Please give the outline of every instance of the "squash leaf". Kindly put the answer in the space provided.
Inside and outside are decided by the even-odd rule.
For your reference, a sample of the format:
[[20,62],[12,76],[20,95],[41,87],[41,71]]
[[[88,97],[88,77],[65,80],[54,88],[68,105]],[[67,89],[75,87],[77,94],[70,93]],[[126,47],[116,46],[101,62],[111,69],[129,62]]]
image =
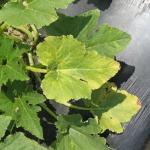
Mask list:
[[108,150],[108,147],[104,144],[106,144],[106,141],[104,139],[97,134],[100,132],[98,124],[97,125],[96,120],[92,119],[87,120],[89,121],[83,122],[81,116],[79,115],[69,115],[67,116],[61,116],[59,117],[57,123],[56,121],[56,126],[58,129],[57,141],[56,146],[56,150],[78,150],[88,150],[86,149],[95,150],[100,150],[98,149],[104,150]]
[[42,139],[43,137],[42,129],[40,123],[40,121],[36,113],[40,111],[40,107],[35,104],[38,104],[44,102],[45,98],[41,95],[32,90],[28,91],[25,91],[21,93],[17,92],[17,90],[15,87],[13,90],[13,83],[11,86],[11,90],[12,91],[8,90],[10,92],[3,92],[3,90],[0,94],[0,111],[6,114],[7,115],[12,117],[12,120],[15,120],[15,123],[17,127],[23,127],[24,129],[29,131],[34,135]]
[[87,50],[96,50],[99,54],[110,57],[114,57],[117,54],[124,49],[125,49],[131,39],[130,35],[116,28],[110,26],[106,24],[102,25],[98,25],[99,15],[100,14],[99,10],[92,10],[77,16],[73,17],[63,16],[65,15],[60,15],[58,20],[53,23],[49,26],[45,28],[46,33],[49,35],[53,35],[57,36],[64,35],[72,35],[80,41],[84,43],[85,43]]
[[4,6],[0,11],[0,22],[5,22],[9,25],[15,26],[26,25],[28,24],[35,25],[38,27],[36,28],[40,28],[45,25],[48,25],[54,21],[58,18],[57,16],[56,9],[60,8],[64,8],[67,7],[68,4],[72,2],[72,0],[26,0],[22,1],[15,1],[9,2],[6,4]]
[[0,137],[1,139],[4,135],[6,131],[9,124],[10,124],[11,118],[10,116],[0,115]]
[[81,115],[77,114],[73,114],[71,115],[65,115],[59,116],[56,123],[55,123],[59,133],[63,134],[67,132],[70,127],[74,127],[74,128],[83,132],[87,134],[97,134],[101,132],[101,128],[98,125],[95,119],[89,118],[88,121],[84,122],[83,123]]
[[[42,146],[33,140],[29,139],[26,137],[21,133],[16,133],[18,134],[8,136],[6,140],[5,139],[4,143],[0,143],[0,149],[3,150],[24,150],[22,149],[29,150],[48,150],[48,148]],[[50,148],[49,150],[51,150]]]
[[119,69],[119,63],[110,58],[107,58],[103,56],[98,55],[95,51],[86,51],[84,44],[78,41],[71,36],[64,36],[58,37],[50,36],[45,39],[45,41],[37,46],[37,54],[40,63],[46,67],[47,71],[45,77],[42,81],[41,86],[45,95],[49,99],[55,99],[58,103],[66,104],[69,100],[74,99],[86,98],[90,98],[92,90],[97,89],[115,75]]
[[4,37],[0,37],[0,85],[5,84],[8,82],[6,81],[22,80],[20,81],[28,80],[28,77],[25,72],[24,65],[22,62],[22,55],[25,51],[25,49],[19,49],[18,47],[14,48],[14,41],[10,39]]
[[97,136],[95,136],[87,135],[79,131],[72,128],[69,130],[69,134],[62,137],[60,141],[58,141],[56,148],[56,150],[85,150],[89,149],[92,150],[106,150],[110,149],[106,146],[106,142],[104,138]]
[[[109,83],[108,83],[99,89],[93,92],[92,97],[93,98],[89,101],[89,107],[92,106],[92,113],[97,116],[98,116],[99,120],[99,124],[100,126],[103,130],[104,131],[107,129],[111,130],[111,131],[119,133],[123,132],[123,130],[122,123],[126,123],[127,122],[137,113],[140,108],[140,105],[138,105],[138,98],[135,96],[130,94],[123,90],[117,90],[117,88]],[[88,102],[86,101],[85,101],[86,103]]]

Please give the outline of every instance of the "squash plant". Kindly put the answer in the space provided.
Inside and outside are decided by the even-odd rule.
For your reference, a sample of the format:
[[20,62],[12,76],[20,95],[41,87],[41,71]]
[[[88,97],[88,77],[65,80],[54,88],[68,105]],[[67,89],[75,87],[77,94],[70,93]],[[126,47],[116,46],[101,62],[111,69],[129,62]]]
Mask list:
[[[104,138],[99,136],[107,130],[118,133],[123,132],[123,128],[122,123],[128,122],[137,112],[140,108],[137,97],[117,88],[114,83],[110,83],[110,79],[119,71],[120,67],[119,62],[115,61],[114,56],[126,47],[130,40],[130,35],[120,30],[107,25],[98,25],[99,13],[98,9],[89,11],[74,17],[66,16],[57,12],[58,8],[66,8],[73,0],[3,0],[0,4],[0,90],[0,136],[1,140],[0,145],[0,150],[32,150],[36,149],[41,150],[104,150],[109,149]],[[43,131],[38,114],[41,110],[41,108],[48,112],[56,120],[51,124],[55,124],[57,131],[56,139],[51,146],[41,144],[37,141],[43,140]],[[80,111],[85,110],[91,113],[93,117],[83,120],[81,114],[64,115],[55,113],[46,105],[45,101],[55,101],[55,102]],[[71,101],[78,101],[85,103],[82,107]],[[30,136],[26,136],[25,131],[37,138],[36,142]],[[41,30],[46,34],[41,35]],[[19,128],[23,128],[20,132]]]

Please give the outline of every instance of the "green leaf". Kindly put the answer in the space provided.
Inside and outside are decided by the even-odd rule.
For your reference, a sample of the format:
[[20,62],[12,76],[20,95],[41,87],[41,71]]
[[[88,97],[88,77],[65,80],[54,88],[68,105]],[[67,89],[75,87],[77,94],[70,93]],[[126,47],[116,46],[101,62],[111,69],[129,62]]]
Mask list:
[[16,110],[18,114],[17,121],[18,119],[17,126],[17,127],[21,127],[20,126],[31,132],[33,134],[42,139],[43,138],[43,134],[42,129],[40,124],[40,120],[37,115],[37,112],[41,111],[39,110],[41,109],[37,106],[32,106],[32,107],[27,104],[24,100],[25,99],[18,99],[20,98],[16,99],[15,106]]
[[105,145],[106,143],[104,139],[98,136],[98,134],[100,131],[99,125],[97,123],[95,119],[90,119],[87,121],[83,122],[81,116],[79,115],[69,115],[65,116],[60,116],[58,117],[58,121],[56,122],[56,126],[58,129],[57,141],[56,146],[56,150],[88,150],[86,149],[95,150],[100,150],[98,149],[104,150],[108,149],[106,145]]
[[95,119],[91,118],[89,118],[88,121],[87,121],[83,123],[85,124],[80,127],[74,126],[73,128],[79,131],[80,131],[85,134],[97,134],[101,132],[102,131],[101,127],[100,127]]
[[14,48],[14,41],[13,41],[9,39],[4,37],[0,37],[0,85],[5,84],[9,80],[13,81],[16,80],[22,80],[20,81],[28,80],[28,78],[25,72],[23,65],[21,58],[22,60],[22,52],[23,54],[25,50],[23,49],[19,49],[18,47]]
[[24,150],[22,149],[27,150],[48,150],[48,149],[40,145],[36,142],[30,139],[29,139],[26,137],[21,133],[16,133],[18,134],[8,136],[6,140],[5,139],[4,143],[0,143],[0,149],[3,150]]
[[41,64],[45,66],[47,70],[47,74],[42,82],[41,86],[45,95],[49,99],[54,99],[60,103],[65,104],[71,99],[90,98],[92,90],[98,88],[106,82],[112,77],[116,74],[119,69],[119,64],[115,61],[113,59],[107,58],[103,56],[98,55],[95,51],[86,51],[85,46],[80,42],[75,39],[71,36],[64,36],[58,37],[50,36],[45,39],[45,41],[37,46],[37,55]]
[[[30,82],[23,81],[25,82],[21,81],[12,81],[14,82],[9,82],[5,85],[8,87],[7,90],[7,94],[11,96],[12,97],[16,97],[14,96],[18,97],[16,96],[22,97],[22,95],[25,95],[31,92],[34,93],[35,93],[33,90],[33,88],[31,84],[28,83]],[[40,95],[38,96],[42,99],[43,99]],[[36,98],[38,97],[37,95]]]
[[1,9],[6,2],[6,0],[1,0],[0,3],[0,7]]
[[67,132],[69,127],[72,126],[79,126],[79,127],[83,125],[82,120],[82,119],[81,115],[77,114],[72,114],[74,115],[66,115],[68,116],[63,115],[59,116],[56,123],[55,124],[57,128],[59,133],[66,133]]
[[3,92],[1,92],[0,95],[0,111],[2,112],[6,112],[4,113],[8,116],[11,116],[13,118],[11,119],[16,119],[16,117],[17,113],[15,112],[14,107],[13,99],[9,99],[11,98],[9,97]]
[[12,117],[8,116],[0,115],[0,138],[3,137],[6,131],[9,124],[10,124],[11,118]]
[[56,148],[57,146],[56,150],[89,150],[87,149],[94,150],[108,150],[108,147],[105,145],[106,143],[104,139],[105,138],[103,138],[96,136],[95,137],[90,135],[86,135],[73,129],[70,129],[70,134],[68,135],[66,135],[58,142]]
[[50,35],[72,35],[79,40],[83,42],[86,46],[88,50],[95,50],[102,55],[110,57],[113,57],[118,53],[124,49],[125,49],[131,39],[130,35],[116,28],[111,27],[108,25],[98,25],[99,15],[99,11],[97,10],[92,10],[75,17],[68,17],[61,15],[57,21],[53,23],[49,26],[45,28],[47,34]]
[[30,103],[28,104],[36,105],[44,102],[45,101],[45,97],[42,95],[34,91],[30,92],[29,92],[24,95],[22,95],[22,99],[26,102]]
[[65,35],[72,35],[76,38],[84,40],[88,37],[85,36],[88,36],[89,32],[93,31],[95,29],[99,19],[100,15],[100,11],[96,9],[97,10],[91,10],[89,11],[74,17],[64,16],[66,15],[59,14],[59,18],[54,22],[48,26],[43,28],[45,29],[47,34],[50,35],[58,36]]
[[[9,116],[11,116],[14,121],[15,119],[16,126],[18,127],[22,127],[26,130],[27,130],[36,136],[42,139],[43,137],[42,129],[40,124],[40,120],[37,115],[37,112],[39,112],[41,108],[35,105],[41,103],[45,100],[44,97],[37,93],[33,91],[28,92],[26,93],[22,93],[22,95],[14,94],[14,90],[12,90],[12,93],[9,93],[7,94],[3,92],[0,93],[0,110]],[[16,92],[17,94],[17,91]]]
[[123,132],[122,123],[129,122],[133,115],[135,115],[140,108],[140,105],[138,105],[138,98],[135,96],[130,94],[125,91],[121,90],[117,90],[117,88],[116,87],[112,87],[110,84],[106,84],[101,88],[95,91],[92,96],[92,101],[89,101],[89,106],[92,106],[92,113],[97,116],[98,116],[99,120],[99,124],[100,126],[103,130],[104,131],[107,129],[111,130],[111,131],[119,133]]
[[101,26],[87,38],[85,43],[87,47],[88,50],[95,50],[102,55],[108,56],[109,57],[113,57],[121,51],[126,48],[131,39],[130,35],[116,28],[111,27],[108,25],[103,25]]
[[[98,137],[100,136],[95,136],[87,135],[83,133],[78,131],[71,128],[69,132],[71,134],[69,134],[71,138],[74,143],[78,148],[75,150],[88,150],[86,149],[95,150],[108,150],[107,146],[105,145],[106,143],[104,139],[105,138]],[[82,138],[82,143],[81,141]]]
[[73,142],[69,136],[70,135],[66,135],[62,137],[61,140],[57,141],[56,146],[56,148],[54,149],[59,150],[78,150],[77,147]]
[[64,116],[66,115],[59,116],[56,123],[55,123],[59,133],[64,134],[62,133],[67,133],[67,132],[70,127],[74,127],[73,128],[82,132],[86,134],[96,134],[100,133],[101,129],[98,125],[96,121],[96,120],[91,118],[84,122],[83,123],[81,115],[77,114],[72,114],[74,115],[68,115]]
[[45,25],[48,25],[54,21],[58,18],[57,16],[56,9],[61,8],[66,8],[68,4],[72,2],[73,0],[34,0],[25,0],[27,1],[8,2],[0,11],[0,22],[6,21],[5,22],[8,24],[14,26],[26,25],[28,24],[35,25],[39,28],[40,28]]

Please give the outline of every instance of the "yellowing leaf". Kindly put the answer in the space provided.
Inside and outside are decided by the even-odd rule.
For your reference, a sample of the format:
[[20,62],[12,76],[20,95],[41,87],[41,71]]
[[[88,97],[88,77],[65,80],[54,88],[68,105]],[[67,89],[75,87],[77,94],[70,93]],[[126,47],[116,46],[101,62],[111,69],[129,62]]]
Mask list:
[[84,45],[80,42],[75,39],[71,36],[64,36],[58,37],[50,36],[45,39],[45,41],[37,46],[37,53],[40,63],[47,69],[47,73],[44,78],[41,85],[44,93],[48,99],[55,99],[57,102],[65,104],[71,99],[90,98],[92,90],[97,89],[115,75],[119,69],[119,64],[115,61],[113,59],[98,55],[95,51],[87,52]]
[[101,128],[105,131],[107,129],[111,130],[111,131],[119,133],[123,132],[122,123],[128,122],[137,112],[140,108],[140,105],[138,105],[138,98],[135,96],[130,94],[125,91],[121,90],[117,90],[117,88],[113,87],[111,87],[108,83],[101,88],[95,91],[92,96],[92,105],[93,105],[92,109],[93,114],[94,114],[99,117],[99,124]]

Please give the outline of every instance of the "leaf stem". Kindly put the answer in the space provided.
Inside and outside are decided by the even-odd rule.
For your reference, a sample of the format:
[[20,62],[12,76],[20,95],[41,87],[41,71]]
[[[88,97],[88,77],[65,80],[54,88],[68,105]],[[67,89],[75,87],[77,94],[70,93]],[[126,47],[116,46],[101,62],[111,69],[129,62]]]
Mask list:
[[27,53],[30,66],[33,66],[34,64],[33,57],[32,59],[32,54],[31,53]]
[[[35,64],[34,63],[33,57],[31,53],[27,53],[28,58],[30,67],[31,67]],[[39,83],[41,83],[41,80],[39,75],[37,74],[39,73],[34,72],[34,75]]]
[[57,120],[57,115],[50,109],[49,109],[45,103],[41,103],[43,104],[38,104],[52,116]]
[[30,66],[26,66],[26,69],[33,72],[40,73],[47,73],[47,69],[35,68],[37,67]]
[[100,110],[104,111],[110,109],[108,108],[91,108],[79,106],[68,103],[66,104],[65,105],[71,108],[79,110],[81,110],[85,111],[83,110],[88,111],[96,110]]
[[[29,64],[32,66],[27,66],[26,69],[32,71],[32,72],[36,72],[35,75],[35,76],[38,80],[39,82],[40,80],[40,79],[38,75],[36,74],[37,72],[41,73],[45,73],[48,71],[46,69],[42,69],[33,67],[34,63],[33,58],[31,53],[28,53]],[[53,111],[49,109],[45,103],[41,103],[43,104],[38,104],[52,116],[57,120],[57,116]]]
[[65,105],[71,108],[79,110],[83,110],[90,111],[92,109],[90,108],[78,106],[71,104],[68,103],[66,104]]

